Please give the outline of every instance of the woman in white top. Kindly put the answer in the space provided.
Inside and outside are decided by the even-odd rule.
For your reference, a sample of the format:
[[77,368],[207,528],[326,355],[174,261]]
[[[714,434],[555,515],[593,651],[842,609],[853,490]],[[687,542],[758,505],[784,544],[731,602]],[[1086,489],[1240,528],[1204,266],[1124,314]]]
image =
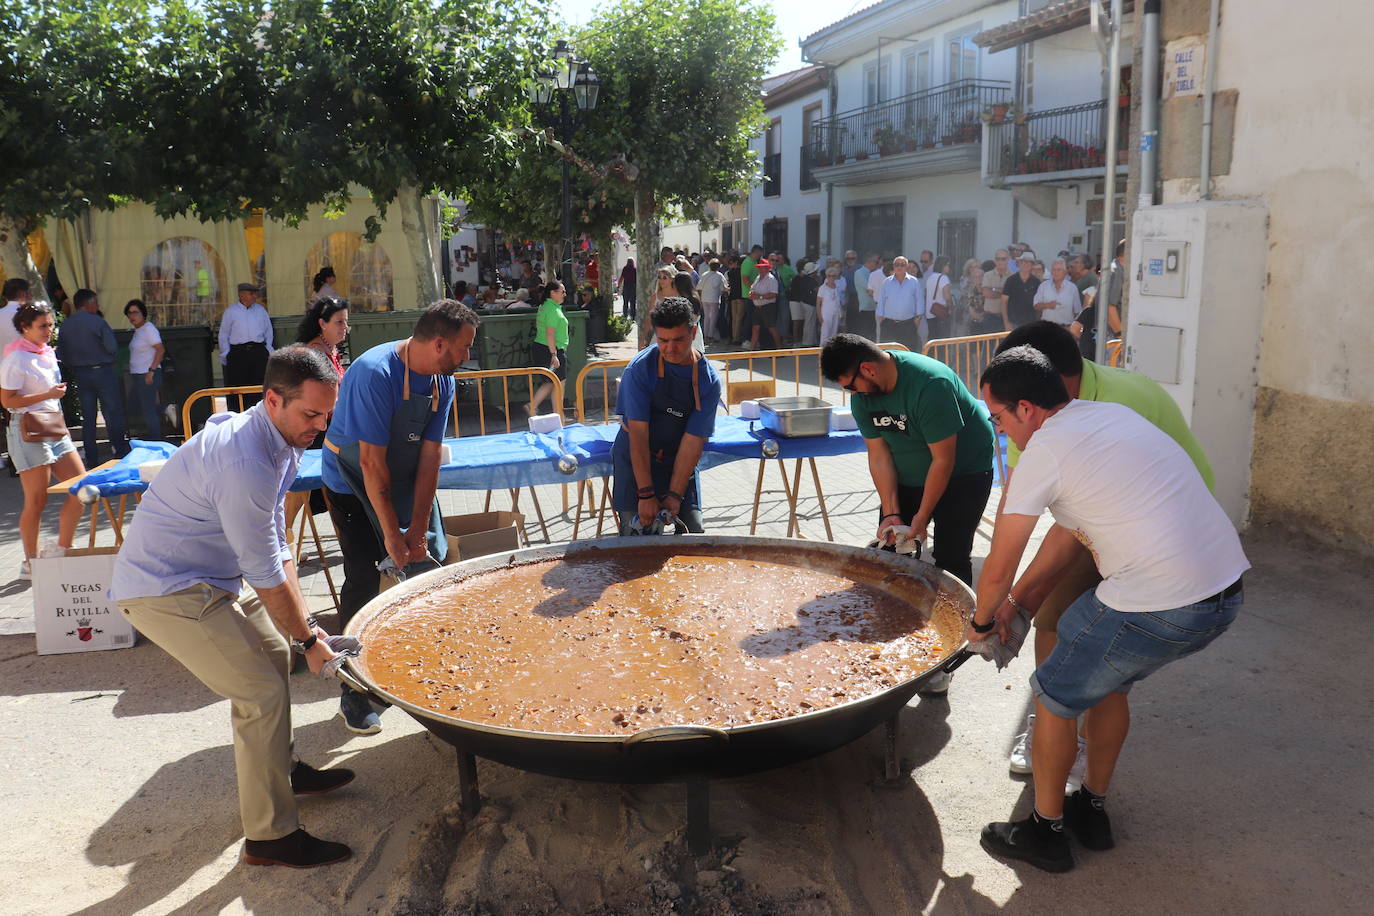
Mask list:
[[840,270],[836,267],[827,267],[824,282],[818,289],[816,298],[817,316],[821,328],[819,342],[822,346],[838,332],[838,325],[843,303],[843,287],[839,286],[843,282],[840,276]]
[[951,291],[950,270],[950,257],[941,254],[935,260],[931,270],[925,280],[925,296],[928,333],[926,339],[931,340],[950,336],[950,318],[953,312]]
[[165,351],[159,331],[147,318],[146,306],[141,299],[132,299],[125,306],[124,313],[134,330],[129,346],[130,385],[134,400],[141,410],[146,428],[145,438],[152,441],[163,439],[158,403],[163,377],[161,365]]
[[[22,414],[33,412],[61,413],[60,400],[68,387],[61,379],[55,353],[49,344],[55,325],[52,308],[44,303],[22,305],[12,320],[21,337],[6,346],[0,364],[0,405],[9,410],[11,418],[7,433],[10,459],[20,477],[24,498],[19,524],[25,558],[21,566],[20,578],[30,578],[30,558],[38,555],[38,534],[50,480],[60,481],[83,475],[86,469],[68,433],[57,440],[25,442],[22,433]],[[69,494],[60,515],[58,544],[61,550],[70,547],[83,507],[76,497]]]
[[696,288],[702,302],[704,315],[703,322],[705,334],[704,343],[714,343],[720,304],[728,286],[725,276],[720,271],[720,261],[713,257],[701,273]]
[[316,300],[323,298],[338,299],[342,298],[332,285],[337,275],[332,267],[324,266],[317,272],[312,281],[314,293],[307,303],[307,307]]

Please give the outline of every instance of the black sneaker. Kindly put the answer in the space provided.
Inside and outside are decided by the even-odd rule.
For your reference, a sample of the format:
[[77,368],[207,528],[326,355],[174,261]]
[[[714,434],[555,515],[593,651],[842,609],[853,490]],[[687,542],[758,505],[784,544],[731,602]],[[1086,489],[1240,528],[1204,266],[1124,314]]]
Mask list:
[[326,841],[313,837],[302,828],[298,828],[295,832],[277,840],[263,841],[245,840],[242,857],[244,862],[251,865],[280,865],[296,868],[311,868],[343,861],[351,857],[351,849],[343,844]]
[[346,728],[355,734],[368,735],[380,732],[382,728],[379,715],[374,711],[367,696],[344,687],[341,697],[339,716],[343,718]]
[[986,825],[981,834],[981,845],[989,854],[1025,861],[1048,872],[1065,872],[1073,868],[1074,862],[1062,825],[1038,821],[1033,815],[1023,820],[1015,822],[997,822]]
[[1111,850],[1114,846],[1114,840],[1111,829],[1110,819],[1105,810],[1102,797],[1094,798],[1081,788],[1066,798],[1064,808],[1064,826],[1075,839],[1088,849],[1098,851]]
[[302,762],[297,762],[290,774],[291,787],[295,795],[318,795],[328,793],[349,783],[356,777],[354,771],[344,768],[318,770]]

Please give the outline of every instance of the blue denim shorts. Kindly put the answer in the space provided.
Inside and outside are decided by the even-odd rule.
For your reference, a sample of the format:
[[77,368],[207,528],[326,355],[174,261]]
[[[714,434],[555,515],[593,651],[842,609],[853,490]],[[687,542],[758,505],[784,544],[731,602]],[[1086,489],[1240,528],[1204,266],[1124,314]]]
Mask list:
[[1058,641],[1051,655],[1030,677],[1031,690],[1051,713],[1073,719],[1114,692],[1127,693],[1133,685],[1166,664],[1201,650],[1229,627],[1243,604],[1243,591],[1226,598],[1218,597],[1175,609],[1156,612],[1119,612],[1098,601],[1095,590],[1085,591],[1060,617],[1057,629]]
[[16,471],[23,472],[39,467],[52,464],[59,458],[68,453],[75,451],[75,447],[69,435],[58,441],[52,442],[24,442],[21,437],[19,415],[14,414],[6,434],[9,458]]

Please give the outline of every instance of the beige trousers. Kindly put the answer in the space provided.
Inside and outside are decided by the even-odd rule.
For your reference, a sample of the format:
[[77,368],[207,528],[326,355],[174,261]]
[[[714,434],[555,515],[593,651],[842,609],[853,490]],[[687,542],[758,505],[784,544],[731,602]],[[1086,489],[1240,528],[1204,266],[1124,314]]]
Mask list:
[[239,801],[245,837],[251,840],[273,840],[289,835],[299,827],[297,807],[290,783],[292,760],[289,681],[291,649],[256,596],[249,592],[240,596],[206,585],[197,585],[164,597],[129,599],[118,604],[132,625],[184,666],[212,691],[230,700]]

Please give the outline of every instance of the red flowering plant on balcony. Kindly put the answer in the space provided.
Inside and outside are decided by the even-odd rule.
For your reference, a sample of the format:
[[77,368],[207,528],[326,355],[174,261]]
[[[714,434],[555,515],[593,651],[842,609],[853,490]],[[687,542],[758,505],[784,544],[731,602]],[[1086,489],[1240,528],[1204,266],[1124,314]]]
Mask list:
[[1032,149],[1026,157],[1027,170],[1031,172],[1049,172],[1066,171],[1104,166],[1104,161],[1100,150],[1095,147],[1086,147],[1077,145],[1055,135]]

